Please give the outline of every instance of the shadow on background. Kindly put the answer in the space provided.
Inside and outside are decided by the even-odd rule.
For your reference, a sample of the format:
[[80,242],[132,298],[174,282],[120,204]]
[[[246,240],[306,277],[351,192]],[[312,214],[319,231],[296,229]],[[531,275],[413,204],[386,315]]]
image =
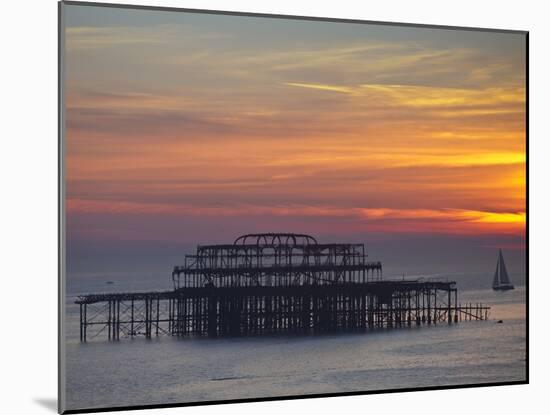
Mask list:
[[56,413],[57,413],[57,399],[53,398],[35,398],[34,401],[41,406],[47,409]]

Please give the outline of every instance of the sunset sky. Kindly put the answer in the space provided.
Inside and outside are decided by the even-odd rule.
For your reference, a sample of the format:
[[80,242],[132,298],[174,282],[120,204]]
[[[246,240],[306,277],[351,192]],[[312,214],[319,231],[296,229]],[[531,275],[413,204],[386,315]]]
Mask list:
[[512,272],[521,273],[525,266],[526,177],[525,100],[525,37],[521,34],[246,17],[75,6],[66,6],[66,157],[68,271],[105,273],[138,268],[166,275],[197,244],[229,242],[247,232],[306,232],[325,242],[365,242],[372,259],[382,259],[388,269],[398,272],[460,272],[464,270],[492,273],[498,247],[503,247]]

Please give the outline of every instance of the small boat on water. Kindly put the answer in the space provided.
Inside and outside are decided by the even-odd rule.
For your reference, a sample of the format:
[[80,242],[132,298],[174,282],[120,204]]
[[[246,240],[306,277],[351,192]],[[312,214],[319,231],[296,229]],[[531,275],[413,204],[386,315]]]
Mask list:
[[495,272],[492,286],[493,290],[502,291],[514,289],[514,287],[511,283],[509,278],[501,249],[500,248]]

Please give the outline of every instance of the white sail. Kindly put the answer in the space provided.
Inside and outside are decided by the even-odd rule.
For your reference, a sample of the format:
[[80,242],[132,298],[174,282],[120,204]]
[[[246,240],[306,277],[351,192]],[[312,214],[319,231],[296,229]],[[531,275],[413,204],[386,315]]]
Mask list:
[[499,279],[499,271],[500,259],[501,258],[497,259],[497,263],[495,273],[494,272],[493,287],[499,286],[498,285],[500,284]]
[[500,251],[499,257],[500,267],[499,266],[500,270],[499,276],[500,284],[506,284],[506,285],[510,284],[510,282],[506,267],[504,261],[501,249]]
[[499,256],[497,260],[497,263],[493,281],[493,288],[502,288],[500,287],[509,288],[513,288],[512,284],[511,284],[503,257],[502,250],[499,250]]

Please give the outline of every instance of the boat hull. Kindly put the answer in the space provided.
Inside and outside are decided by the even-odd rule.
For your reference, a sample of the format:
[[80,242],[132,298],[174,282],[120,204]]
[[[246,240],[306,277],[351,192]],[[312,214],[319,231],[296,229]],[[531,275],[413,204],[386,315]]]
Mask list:
[[501,286],[495,286],[494,285],[493,290],[498,291],[502,291],[513,290],[514,288],[514,286],[512,285],[505,285]]

